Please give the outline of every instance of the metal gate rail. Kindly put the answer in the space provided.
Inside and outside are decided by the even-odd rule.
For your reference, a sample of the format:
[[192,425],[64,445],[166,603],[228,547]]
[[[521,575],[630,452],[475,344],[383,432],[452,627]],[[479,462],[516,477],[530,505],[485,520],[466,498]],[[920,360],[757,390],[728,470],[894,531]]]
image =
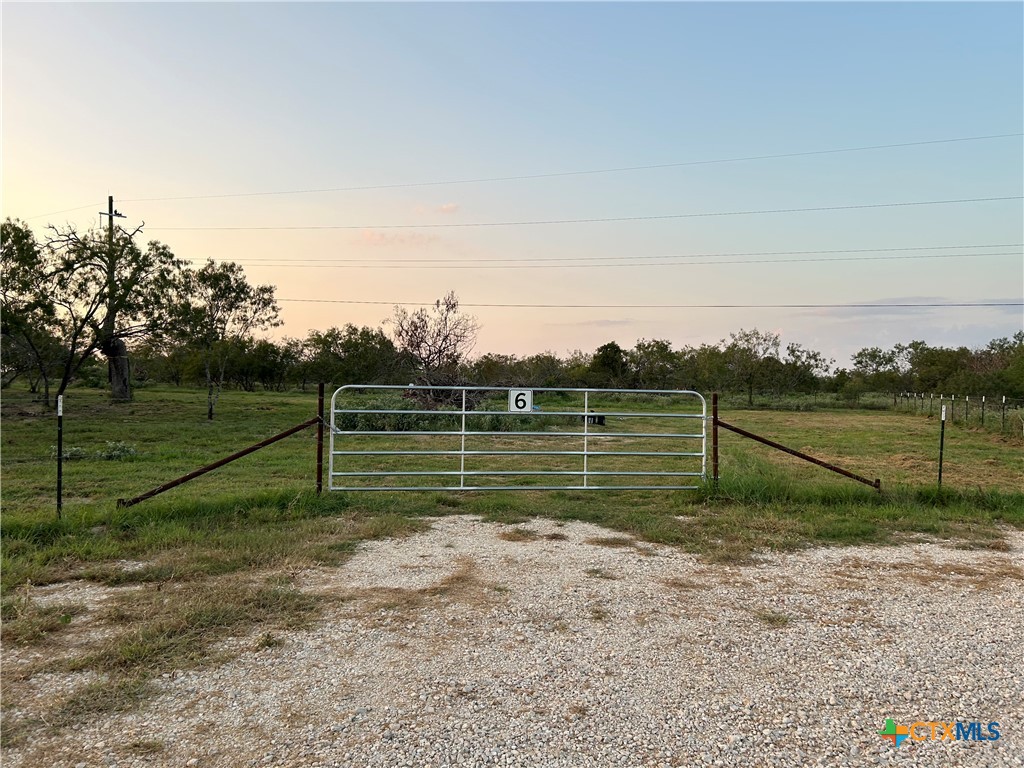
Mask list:
[[[336,390],[331,399],[329,473],[329,489],[342,491],[535,490],[695,490],[705,482],[707,463],[707,403],[699,393],[687,390],[641,390],[554,388],[512,389],[501,387],[448,387],[421,385],[347,385]],[[482,396],[518,392],[534,393],[576,397],[582,396],[582,407],[577,410],[559,403],[559,410],[510,410],[497,410],[475,410],[466,393]],[[593,413],[591,396],[620,396],[639,395],[693,398],[700,412],[658,412],[617,409]],[[456,407],[427,408],[343,407],[338,403],[360,392],[383,394],[389,392],[412,398],[448,393],[455,399]],[[476,457],[581,457],[581,469],[466,469],[466,459]],[[467,429],[467,418],[551,417],[582,420],[582,429],[508,430]],[[400,429],[340,428],[339,421],[366,418],[410,417],[457,420],[458,429],[418,428]],[[607,419],[664,419],[669,425],[680,420],[699,421],[699,431],[594,431],[591,426],[599,417],[604,425]],[[504,448],[467,448],[467,441],[510,437],[549,440],[582,439],[579,450],[537,450],[535,445],[517,451]],[[590,459],[613,457],[663,458],[696,464],[691,471],[678,466],[668,470],[594,470]],[[394,440],[458,438],[459,449],[412,448],[407,450],[342,447],[369,437],[382,437]],[[458,479],[458,485],[351,485],[353,478],[425,478]],[[582,479],[573,485],[481,484],[479,478],[507,478],[512,477],[574,477]],[[408,457],[413,465],[402,469],[381,468],[355,469],[344,466],[349,460],[369,457]],[[643,450],[613,450],[616,440],[676,440],[672,450],[654,450],[644,444]],[[592,478],[693,478],[686,484],[642,484],[631,481],[617,484],[593,484]],[[459,457],[458,470],[413,468],[416,457]],[[606,450],[591,450],[592,441]]]

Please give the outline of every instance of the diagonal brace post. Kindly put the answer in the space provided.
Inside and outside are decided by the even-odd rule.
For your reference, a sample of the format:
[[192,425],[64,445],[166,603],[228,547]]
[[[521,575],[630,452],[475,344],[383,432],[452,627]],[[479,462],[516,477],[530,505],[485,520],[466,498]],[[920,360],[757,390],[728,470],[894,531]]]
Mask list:
[[127,508],[180,485],[274,443],[321,422],[321,418],[317,416],[302,423],[224,458],[196,470],[145,493],[130,499],[118,499],[117,508]]
[[718,426],[801,459],[864,484],[869,485],[881,493],[880,479],[870,480],[829,463],[750,432],[738,427],[729,424],[716,417],[715,422]]

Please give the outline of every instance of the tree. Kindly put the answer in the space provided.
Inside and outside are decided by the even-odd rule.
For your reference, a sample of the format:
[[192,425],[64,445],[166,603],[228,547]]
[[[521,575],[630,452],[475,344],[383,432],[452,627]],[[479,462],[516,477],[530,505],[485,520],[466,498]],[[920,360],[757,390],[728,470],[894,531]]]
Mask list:
[[526,384],[522,379],[522,363],[513,355],[507,355],[495,353],[488,353],[473,361],[470,373],[474,382],[482,385],[512,387]]
[[58,321],[69,353],[58,395],[62,393],[77,370],[97,351],[107,358],[112,398],[118,401],[131,400],[131,376],[127,345],[128,341],[153,335],[166,327],[175,284],[182,262],[176,259],[168,247],[156,241],[150,242],[145,252],[140,250],[133,239],[143,231],[141,226],[130,232],[120,228],[104,234],[95,230],[82,235],[72,228],[51,227],[46,249],[52,257],[52,296]]
[[547,351],[519,360],[523,378],[517,383],[527,386],[538,387],[556,387],[567,386],[567,379],[565,365],[554,353]]
[[593,359],[593,354],[584,352],[581,350],[577,349],[570,352],[564,363],[564,374],[566,382],[566,386],[573,387],[585,387],[589,385],[588,377]]
[[314,376],[320,381],[341,384],[361,383],[368,384],[393,382],[400,373],[407,372],[409,367],[392,342],[379,328],[359,327],[347,323],[344,328],[332,327],[325,331],[311,331],[303,344],[308,373]]
[[7,219],[0,227],[0,372],[4,388],[21,375],[28,375],[32,392],[36,392],[38,383],[42,380],[46,405],[50,402],[50,382],[62,366],[64,358],[63,347],[55,335],[54,315],[51,300],[45,288],[45,270],[43,254],[30,228],[19,221]]
[[597,348],[590,363],[587,379],[590,386],[612,387],[621,386],[626,383],[628,368],[625,352],[617,342],[611,341]]
[[789,343],[786,349],[786,356],[783,362],[784,385],[787,391],[795,391],[812,392],[818,390],[822,379],[828,375],[835,360],[827,359],[819,352],[806,349],[797,343]]
[[650,340],[640,339],[627,356],[630,367],[637,386],[642,389],[668,389],[677,381],[679,360],[669,341],[657,339]]
[[279,310],[274,297],[274,287],[269,285],[253,286],[249,284],[240,265],[230,262],[216,263],[211,259],[198,271],[189,269],[183,272],[181,283],[181,298],[174,310],[174,327],[179,340],[194,347],[201,356],[208,396],[207,419],[213,420],[215,406],[223,387],[226,369],[231,352],[241,341],[249,339],[252,332],[280,325]]
[[722,340],[727,368],[735,384],[743,386],[748,392],[748,405],[753,406],[753,394],[755,387],[760,385],[765,378],[766,361],[773,358],[777,363],[779,355],[780,339],[778,334],[760,331],[756,328],[751,330],[741,330],[736,333],[731,333],[729,341]]
[[727,377],[725,354],[719,346],[710,344],[703,344],[699,347],[686,347],[678,352],[680,370],[679,374],[682,385],[690,389],[698,391],[712,391],[724,388]]
[[131,396],[127,341],[153,335],[166,325],[169,300],[180,264],[166,246],[153,241],[144,253],[133,242],[141,228],[129,233],[119,229],[111,239],[92,232],[81,236],[73,229],[50,228],[51,238],[40,247],[28,227],[16,221],[7,220],[3,226],[3,298],[4,330],[8,350],[29,353],[43,379],[48,403],[50,379],[59,377],[58,395],[62,394],[78,372],[98,351],[108,359],[113,398],[127,401]]
[[410,356],[420,377],[428,384],[439,384],[456,380],[459,366],[473,349],[480,326],[476,318],[460,311],[458,299],[454,292],[449,292],[443,299],[439,299],[429,310],[424,307],[410,313],[405,308],[396,306],[392,318],[388,321],[392,326],[395,343],[399,350]]

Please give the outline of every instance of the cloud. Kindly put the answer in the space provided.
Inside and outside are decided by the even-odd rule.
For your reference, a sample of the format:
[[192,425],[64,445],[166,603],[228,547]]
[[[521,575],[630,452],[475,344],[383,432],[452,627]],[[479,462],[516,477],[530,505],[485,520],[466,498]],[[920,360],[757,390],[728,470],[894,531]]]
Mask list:
[[452,214],[457,213],[460,207],[458,203],[445,203],[437,208],[437,212],[444,214]]

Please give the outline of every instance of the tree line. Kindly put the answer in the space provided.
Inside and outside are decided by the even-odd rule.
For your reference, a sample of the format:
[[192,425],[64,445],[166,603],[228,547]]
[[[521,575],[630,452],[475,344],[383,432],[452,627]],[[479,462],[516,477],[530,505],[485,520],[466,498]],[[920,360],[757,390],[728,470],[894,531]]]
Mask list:
[[562,357],[548,351],[534,355],[472,354],[480,324],[463,311],[454,292],[414,312],[398,306],[379,328],[350,325],[310,331],[305,338],[262,339],[258,335],[281,324],[272,285],[251,285],[239,264],[211,261],[197,268],[175,257],[166,245],[152,240],[144,250],[135,243],[141,232],[114,228],[80,234],[71,228],[48,227],[45,239],[39,241],[28,226],[10,218],[2,224],[2,283],[0,381],[5,388],[20,377],[47,403],[75,381],[110,387],[113,400],[129,401],[135,384],[153,382],[205,387],[210,420],[222,388],[278,390],[309,387],[321,381],[337,385],[355,383],[509,386],[719,390],[741,393],[753,405],[755,395],[833,393],[852,402],[868,391],[941,391],[1024,397],[1024,330],[979,349],[932,347],[922,341],[859,350],[850,368],[835,368],[835,361],[793,342],[782,349],[780,335],[756,329],[736,331],[715,344],[675,348],[664,339],[639,339],[631,349],[611,341],[590,352],[579,350]]

